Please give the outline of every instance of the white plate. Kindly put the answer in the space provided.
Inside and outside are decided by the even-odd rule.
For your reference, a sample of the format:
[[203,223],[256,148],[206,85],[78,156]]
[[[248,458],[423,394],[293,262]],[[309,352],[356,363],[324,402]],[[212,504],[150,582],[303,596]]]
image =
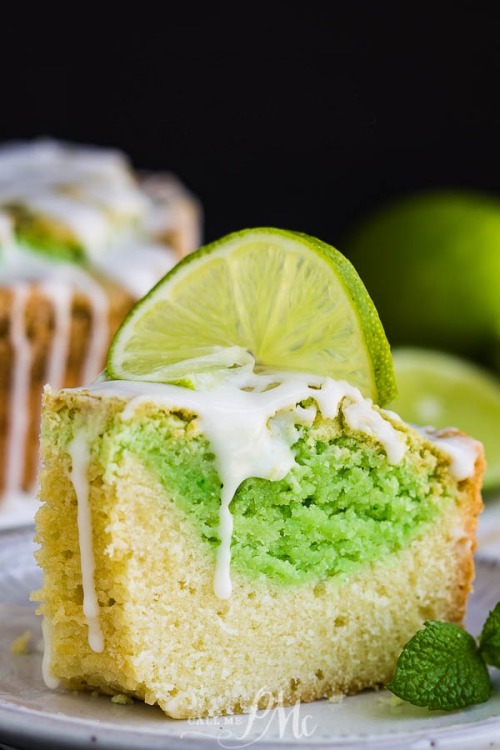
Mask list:
[[5,530],[21,528],[34,524],[34,517],[39,504],[35,493],[20,493],[11,493],[0,498],[0,531]]
[[[35,750],[56,750],[60,748],[101,748],[105,750],[166,750],[207,750],[256,746],[260,750],[282,750],[289,748],[381,749],[410,748],[420,750],[435,747],[457,750],[476,750],[500,746],[500,671],[493,674],[495,685],[494,697],[488,702],[461,712],[451,713],[430,712],[402,703],[396,704],[391,694],[385,691],[364,693],[335,704],[323,701],[270,711],[261,711],[253,716],[240,716],[194,721],[180,721],[166,718],[160,710],[137,702],[132,705],[115,705],[107,697],[47,690],[41,678],[41,636],[39,619],[28,599],[29,592],[40,585],[40,573],[33,560],[32,529],[0,533],[0,741]],[[488,612],[500,598],[500,564],[478,560],[475,590],[470,599],[467,628],[477,636]],[[31,631],[30,652],[22,655],[11,653],[11,644],[27,630]]]

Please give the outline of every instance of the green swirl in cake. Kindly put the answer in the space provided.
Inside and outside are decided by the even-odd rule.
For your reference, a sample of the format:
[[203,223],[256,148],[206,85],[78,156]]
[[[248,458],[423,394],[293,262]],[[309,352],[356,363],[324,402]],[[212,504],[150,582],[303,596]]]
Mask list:
[[[232,530],[230,536],[231,569],[249,577],[268,577],[285,585],[346,575],[403,549],[454,502],[455,484],[448,475],[452,460],[443,441],[441,447],[377,407],[349,385],[308,376],[314,387],[306,386],[307,376],[287,374],[279,386],[265,393],[245,392],[225,386],[211,395],[190,392],[176,386],[112,382],[98,382],[75,398],[86,403],[84,430],[99,472],[111,486],[133,456],[162,488],[165,505],[176,504],[210,555],[217,556],[222,543],[221,488],[228,487]],[[280,411],[279,390],[300,382],[305,399]],[[463,473],[472,472],[476,455],[473,441],[461,440]],[[324,396],[335,412],[325,418],[314,398],[330,382],[332,391]],[[79,428],[65,417],[61,447],[70,445]],[[105,429],[99,421],[101,398],[106,406],[107,422]],[[256,418],[260,407],[259,398],[275,405]],[[238,432],[249,436],[238,445]],[[275,456],[268,457],[276,444],[279,448]],[[208,405],[215,400],[214,411]]]

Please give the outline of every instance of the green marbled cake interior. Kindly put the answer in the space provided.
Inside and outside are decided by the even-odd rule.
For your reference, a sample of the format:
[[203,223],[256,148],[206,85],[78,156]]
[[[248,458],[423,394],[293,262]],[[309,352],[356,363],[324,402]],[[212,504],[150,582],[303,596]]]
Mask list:
[[[404,548],[432,522],[453,498],[453,483],[442,483],[443,461],[439,462],[439,451],[418,435],[408,429],[408,439],[412,446],[399,465],[389,465],[383,450],[375,440],[349,430],[339,418],[325,421],[319,416],[311,428],[302,428],[300,437],[294,446],[296,465],[284,479],[276,482],[251,477],[241,484],[230,506],[234,520],[231,568],[251,577],[268,576],[284,585],[347,574]],[[106,480],[113,482],[113,471],[132,453],[158,478],[167,496],[172,498],[196,529],[207,548],[214,554],[219,542],[218,531],[220,500],[220,482],[213,453],[205,437],[190,424],[192,418],[184,413],[171,413],[154,410],[145,419],[138,415],[130,422],[115,418],[112,427],[101,434],[99,456]]]
[[77,262],[83,262],[85,258],[85,253],[81,244],[68,228],[61,223],[42,214],[31,211],[28,207],[18,203],[1,207],[9,214],[13,222],[16,239],[20,244],[49,256],[57,260],[63,260]]

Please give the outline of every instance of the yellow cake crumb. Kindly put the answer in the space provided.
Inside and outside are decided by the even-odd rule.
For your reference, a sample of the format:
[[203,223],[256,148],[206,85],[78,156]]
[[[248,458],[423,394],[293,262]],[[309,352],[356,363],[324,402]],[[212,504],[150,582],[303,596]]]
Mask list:
[[26,630],[14,640],[11,645],[10,648],[11,653],[18,655],[25,655],[31,653],[31,646],[32,630]]
[[120,693],[120,694],[113,695],[111,698],[111,702],[115,704],[124,705],[129,705],[134,703],[133,699],[129,696],[125,694]]
[[333,704],[337,704],[342,702],[345,697],[346,696],[342,693],[335,693],[331,695],[330,695],[328,699],[328,702]]

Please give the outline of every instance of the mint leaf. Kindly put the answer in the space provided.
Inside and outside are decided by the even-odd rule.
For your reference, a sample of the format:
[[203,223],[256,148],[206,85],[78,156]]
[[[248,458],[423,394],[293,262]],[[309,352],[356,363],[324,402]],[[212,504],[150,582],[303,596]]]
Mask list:
[[451,623],[429,621],[424,623],[425,629],[418,631],[404,647],[397,663],[395,676],[387,687],[395,695],[415,705],[435,710],[457,710],[488,700],[491,694],[491,682],[486,665],[480,654],[474,638],[463,629]]
[[500,669],[500,602],[498,602],[493,610],[489,614],[484,624],[482,632],[479,641],[479,650],[486,663]]

